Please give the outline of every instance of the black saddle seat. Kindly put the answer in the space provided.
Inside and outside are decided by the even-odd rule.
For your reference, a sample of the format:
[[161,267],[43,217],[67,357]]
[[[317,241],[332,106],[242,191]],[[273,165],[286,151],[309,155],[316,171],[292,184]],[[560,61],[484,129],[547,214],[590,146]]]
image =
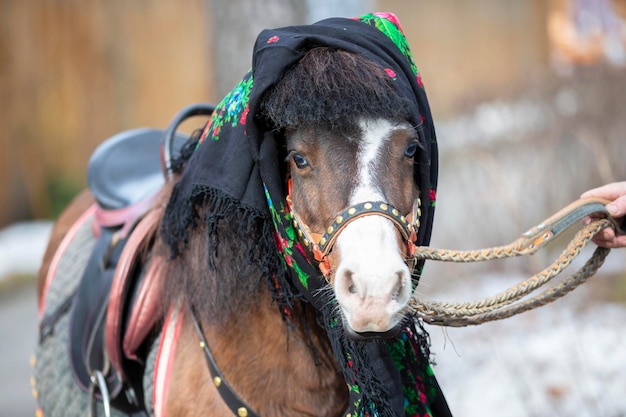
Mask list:
[[[112,136],[96,148],[90,159],[88,167],[88,185],[100,207],[105,210],[114,210],[130,206],[156,193],[165,184],[164,171],[161,160],[161,141],[165,130],[149,128],[141,128],[126,131]],[[181,134],[175,134],[174,147],[178,151],[188,137]]]

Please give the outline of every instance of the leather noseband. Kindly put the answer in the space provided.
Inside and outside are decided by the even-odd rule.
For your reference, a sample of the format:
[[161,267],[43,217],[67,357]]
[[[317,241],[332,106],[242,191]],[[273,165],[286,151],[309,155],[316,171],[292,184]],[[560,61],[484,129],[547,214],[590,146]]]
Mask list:
[[327,257],[331,252],[338,236],[348,224],[361,217],[372,215],[377,215],[389,219],[400,233],[407,247],[407,258],[410,262],[409,267],[412,272],[415,265],[413,257],[416,248],[417,232],[419,228],[421,211],[420,207],[421,203],[420,198],[416,198],[411,213],[404,215],[389,203],[378,201],[360,203],[349,207],[340,212],[326,229],[324,233],[314,233],[299,217],[293,209],[291,199],[291,184],[289,184],[289,193],[287,197],[287,203],[293,218],[293,225],[302,244],[313,260],[317,263],[318,267],[328,282],[330,281],[331,268]]

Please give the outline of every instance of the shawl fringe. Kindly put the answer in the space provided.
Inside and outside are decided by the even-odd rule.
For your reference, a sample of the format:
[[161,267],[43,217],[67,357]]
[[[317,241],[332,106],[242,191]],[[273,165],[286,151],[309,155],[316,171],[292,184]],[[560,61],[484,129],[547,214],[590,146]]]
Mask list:
[[[266,214],[253,207],[244,205],[228,194],[218,189],[205,186],[194,186],[189,193],[182,192],[178,184],[174,188],[168,205],[165,212],[160,232],[163,240],[170,249],[170,259],[176,258],[188,249],[189,235],[201,222],[205,224],[208,236],[207,266],[215,272],[215,259],[219,254],[220,238],[218,224],[223,221],[233,225],[237,233],[237,239],[244,246],[241,252],[247,255],[240,261],[256,267],[266,278],[266,283],[272,295],[272,299],[279,307],[284,321],[287,319],[294,307],[294,302],[298,295],[294,287],[290,284],[288,272],[276,249],[273,224]],[[226,239],[233,239],[229,235]]]

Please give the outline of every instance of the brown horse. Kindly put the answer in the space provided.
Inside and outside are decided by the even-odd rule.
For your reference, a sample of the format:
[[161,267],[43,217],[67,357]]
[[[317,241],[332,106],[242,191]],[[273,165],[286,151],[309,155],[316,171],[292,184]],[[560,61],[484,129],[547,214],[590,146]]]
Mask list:
[[[424,151],[423,133],[412,117],[406,99],[394,89],[388,69],[360,54],[332,47],[312,47],[279,77],[279,81],[261,94],[254,118],[262,119],[281,142],[272,153],[285,164],[276,168],[280,178],[278,188],[285,191],[284,210],[289,213],[299,254],[280,262],[287,266],[300,255],[317,273],[318,286],[302,281],[289,284],[261,258],[269,256],[267,227],[273,223],[261,216],[252,217],[237,204],[210,203],[214,190],[194,199],[184,220],[174,207],[184,196],[185,179],[204,169],[199,155],[203,147],[218,145],[223,139],[206,139],[211,132],[215,135],[220,106],[202,134],[191,137],[182,155],[172,165],[173,178],[159,191],[148,212],[158,214],[159,231],[149,232],[140,252],[141,271],[151,271],[151,264],[159,264],[151,285],[159,289],[161,309],[136,358],[145,381],[151,379],[153,395],[140,393],[148,414],[161,416],[248,415],[279,416],[339,416],[351,411],[370,416],[373,405],[360,409],[349,400],[353,394],[368,396],[367,384],[355,389],[355,379],[368,377],[379,391],[385,393],[385,380],[368,361],[378,360],[377,356],[365,356],[355,373],[361,351],[378,350],[407,327],[406,307],[417,278],[409,258],[421,217],[420,193],[414,174],[420,171],[417,155]],[[43,310],[53,257],[72,223],[96,203],[88,191],[76,199],[56,223],[40,272],[39,293]],[[283,252],[289,247],[279,232],[270,232],[269,241]],[[438,397],[426,411],[445,410],[445,401]],[[273,197],[270,182],[264,177],[266,198]],[[355,348],[342,357],[341,346]],[[376,415],[392,415],[390,410],[378,410]],[[302,286],[312,290],[308,299]],[[384,394],[379,394],[377,402],[384,403]]]

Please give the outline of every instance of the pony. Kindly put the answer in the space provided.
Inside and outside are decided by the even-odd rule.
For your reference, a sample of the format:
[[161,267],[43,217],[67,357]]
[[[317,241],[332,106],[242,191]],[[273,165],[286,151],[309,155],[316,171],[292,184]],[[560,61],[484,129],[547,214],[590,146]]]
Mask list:
[[[166,181],[128,228],[127,245],[149,217],[152,221],[138,240],[139,249],[126,275],[142,277],[142,284],[158,296],[158,308],[149,311],[149,324],[130,357],[111,361],[114,365],[91,375],[90,393],[74,388],[75,395],[88,398],[80,404],[104,415],[241,416],[450,415],[430,366],[427,335],[418,319],[409,314],[407,306],[422,269],[412,259],[412,248],[429,240],[434,202],[434,133],[420,79],[396,41],[402,30],[392,15],[372,15],[354,19],[332,19],[309,26],[263,31],[256,42],[253,69],[215,109],[203,129],[191,135],[170,161],[168,144],[164,163]],[[99,205],[94,190],[81,194],[57,221],[39,273],[40,309],[45,310],[59,254],[77,218],[83,218],[84,230],[92,229],[89,208]],[[37,386],[44,386],[46,342],[60,337],[56,331],[41,332],[36,371]],[[72,415],[59,401],[39,387],[40,408],[45,416]],[[81,282],[65,304],[46,316],[62,321],[75,307],[83,286]],[[125,306],[120,317],[107,312],[107,329],[133,316]],[[133,406],[117,408],[107,403],[121,392]],[[351,38],[372,39],[370,49],[346,46]],[[395,60],[392,66],[379,59],[381,45]],[[126,290],[135,303],[144,290]],[[393,28],[396,39],[381,31],[380,24]],[[122,388],[110,392],[113,373]],[[69,390],[71,377],[57,384]],[[103,362],[117,358],[109,349]],[[114,339],[106,329],[105,345]]]

